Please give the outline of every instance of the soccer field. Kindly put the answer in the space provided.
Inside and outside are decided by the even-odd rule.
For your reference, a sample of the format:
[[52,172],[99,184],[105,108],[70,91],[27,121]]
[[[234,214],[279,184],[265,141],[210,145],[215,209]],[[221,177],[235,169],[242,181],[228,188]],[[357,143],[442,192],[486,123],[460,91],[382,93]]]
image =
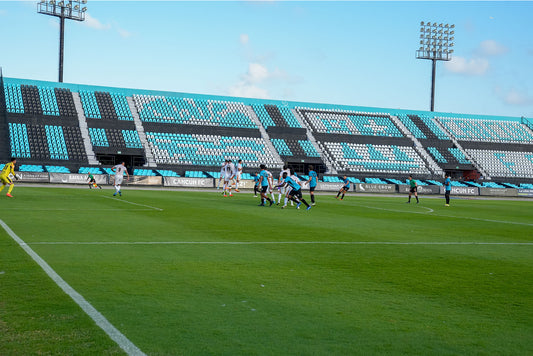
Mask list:
[[[336,200],[334,194],[317,196],[317,205],[309,211],[256,206],[260,202],[249,193],[237,193],[225,199],[216,192],[125,190],[121,198],[113,198],[111,190],[15,187],[13,200],[0,196],[1,219],[11,232],[0,229],[0,355],[54,354],[73,355],[123,354],[125,349],[152,355],[279,355],[428,354],[451,355],[484,354],[528,355],[533,353],[533,201],[452,199],[452,207],[444,207],[444,200],[421,197],[421,204],[405,204],[406,198],[347,195],[344,201]],[[28,247],[94,309],[92,316],[102,315],[114,329],[101,328],[50,278],[24,248]],[[105,333],[119,332],[118,344]]]

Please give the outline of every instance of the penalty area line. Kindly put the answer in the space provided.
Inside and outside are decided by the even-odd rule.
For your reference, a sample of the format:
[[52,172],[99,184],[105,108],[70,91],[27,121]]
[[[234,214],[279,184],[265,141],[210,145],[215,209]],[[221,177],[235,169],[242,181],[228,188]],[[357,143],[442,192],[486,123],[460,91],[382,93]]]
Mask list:
[[109,199],[126,203],[138,206],[146,207],[151,209],[159,211],[163,211],[163,209],[147,205],[143,204],[136,203],[125,200],[112,197],[104,196],[101,197]]
[[10,236],[45,272],[67,295],[71,297],[78,306],[122,349],[129,355],[140,356],[145,354],[115,327],[79,293],[75,290],[53,270],[47,262],[45,261],[19,237],[11,229],[4,221],[0,219],[0,225]]

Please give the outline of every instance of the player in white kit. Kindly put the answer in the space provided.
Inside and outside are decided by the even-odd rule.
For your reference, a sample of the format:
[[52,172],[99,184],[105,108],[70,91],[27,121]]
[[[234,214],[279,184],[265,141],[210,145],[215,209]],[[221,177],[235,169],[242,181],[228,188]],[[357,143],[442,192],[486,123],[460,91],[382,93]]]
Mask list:
[[114,182],[114,186],[116,190],[113,196],[116,196],[118,193],[120,197],[121,195],[121,185],[123,181],[124,173],[126,173],[127,179],[128,181],[129,179],[129,175],[125,166],[125,162],[121,162],[123,163],[118,164],[111,168],[112,171],[115,172]]
[[220,176],[218,182],[217,189],[219,189],[222,181],[223,181],[225,174],[225,166],[227,165],[228,161],[229,160],[225,160],[221,167]]
[[240,192],[239,189],[239,183],[241,178],[243,166],[242,161],[243,160],[239,159],[235,167],[235,190],[236,192]]
[[226,166],[225,164],[224,177],[224,187],[223,185],[224,193],[224,197],[226,197],[228,192],[230,197],[231,195],[232,197],[231,188],[231,181],[233,178],[235,174],[235,166],[232,162],[231,160],[228,160]]
[[279,205],[281,203],[281,199],[282,195],[285,195],[286,197],[286,191],[287,193],[288,186],[282,184],[284,181],[283,174],[285,171],[289,177],[290,175],[290,170],[289,170],[287,165],[284,165],[283,168],[280,173],[278,180],[278,186],[280,186],[278,189],[278,194],[279,192],[277,205]]

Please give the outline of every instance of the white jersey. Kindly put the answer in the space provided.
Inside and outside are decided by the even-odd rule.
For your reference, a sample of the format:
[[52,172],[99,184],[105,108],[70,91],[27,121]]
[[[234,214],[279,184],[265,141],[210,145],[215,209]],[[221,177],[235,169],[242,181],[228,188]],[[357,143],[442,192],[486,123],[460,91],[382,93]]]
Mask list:
[[126,167],[121,164],[118,164],[113,167],[115,171],[115,176],[118,177],[123,177],[123,176],[126,171]]
[[233,163],[228,163],[225,167],[225,178],[229,179],[230,178],[234,175],[235,167]]
[[225,175],[225,171],[226,163],[223,163],[221,167],[220,174],[221,177],[224,177]]
[[121,185],[123,181],[123,177],[125,172],[126,172],[126,167],[121,164],[117,164],[119,165],[115,165],[113,168],[115,172],[115,185]]
[[236,167],[235,174],[238,178],[239,179],[241,175],[242,171],[242,165],[241,163],[237,163]]

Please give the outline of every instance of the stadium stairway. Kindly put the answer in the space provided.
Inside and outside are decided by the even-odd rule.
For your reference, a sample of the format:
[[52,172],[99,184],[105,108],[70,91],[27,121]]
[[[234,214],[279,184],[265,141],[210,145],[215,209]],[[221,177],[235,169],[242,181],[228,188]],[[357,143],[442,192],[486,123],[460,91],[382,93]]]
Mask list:
[[389,115],[394,124],[396,124],[405,136],[410,139],[414,142],[414,147],[417,152],[422,158],[425,162],[428,168],[436,175],[444,177],[444,172],[428,153],[426,151],[420,141],[412,134],[398,117],[393,115]]
[[151,150],[138,112],[133,97],[127,97],[127,102],[131,112],[135,126],[139,136],[139,138],[144,149],[145,155],[146,160],[145,167],[157,167],[156,163]]
[[332,163],[329,159],[328,155],[325,154],[313,135],[311,129],[307,125],[303,119],[299,114],[296,109],[290,109],[296,119],[302,127],[306,129],[306,135],[308,139],[314,147],[317,152],[319,153],[320,157],[326,166],[328,174],[338,174]]
[[450,133],[448,129],[437,120],[433,119],[434,123],[444,132],[449,136],[451,140],[454,144],[465,156],[473,165],[478,171],[484,179],[486,179],[490,180],[491,178],[488,173],[484,170],[474,158],[469,154],[466,151],[459,143],[454,136]]
[[96,157],[94,152],[92,146],[89,135],[86,119],[82,105],[80,95],[76,92],[72,92],[72,95],[78,118],[81,135],[83,139],[83,143],[86,152],[89,165],[98,165],[100,164]]
[[[261,136],[265,142],[265,144],[272,153],[274,157],[275,160],[279,162],[283,162],[283,160],[273,145],[268,134],[263,126],[260,121],[255,112],[251,106],[246,106],[246,110],[248,111],[249,116],[258,127],[261,134]],[[268,167],[271,168],[273,167]]]

